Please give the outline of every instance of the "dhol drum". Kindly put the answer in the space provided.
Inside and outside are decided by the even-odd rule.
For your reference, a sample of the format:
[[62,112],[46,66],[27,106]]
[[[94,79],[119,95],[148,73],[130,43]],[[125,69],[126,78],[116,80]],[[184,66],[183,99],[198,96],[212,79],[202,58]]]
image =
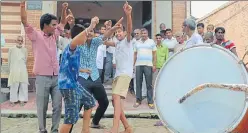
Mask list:
[[[168,129],[173,133],[223,133],[227,132],[236,133],[248,133],[248,104],[245,91],[236,91],[225,89],[215,89],[221,86],[203,86],[208,87],[196,93],[196,90],[192,91],[193,88],[206,83],[221,84],[247,84],[248,78],[246,70],[243,64],[239,62],[238,58],[228,50],[216,45],[211,46],[208,44],[204,44],[184,49],[184,50],[174,54],[164,65],[157,77],[155,85],[155,94],[154,98],[157,110],[160,118]],[[184,95],[189,93],[191,95]]]

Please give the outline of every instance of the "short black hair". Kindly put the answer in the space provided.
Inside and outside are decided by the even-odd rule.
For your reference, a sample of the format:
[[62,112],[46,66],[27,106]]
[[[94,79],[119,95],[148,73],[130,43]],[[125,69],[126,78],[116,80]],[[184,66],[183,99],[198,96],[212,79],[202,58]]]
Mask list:
[[165,30],[165,33],[169,32],[168,31],[172,32],[172,29],[169,29],[169,28]]
[[47,13],[45,14],[43,14],[40,19],[40,29],[43,30],[44,28],[45,23],[47,25],[49,25],[50,24],[52,20],[57,20],[57,17],[54,15]]
[[80,24],[76,24],[76,26],[75,24],[71,30],[71,35],[72,39],[82,32],[83,30],[84,32],[85,28],[84,26]]
[[134,38],[135,35],[133,31],[131,34],[132,39],[133,38]]
[[204,24],[203,23],[199,23],[198,22],[197,27],[201,26],[200,27],[204,28]]
[[158,37],[156,36],[161,36],[162,38],[161,34],[157,34],[154,36]]
[[220,30],[222,30],[223,33],[225,33],[225,28],[223,27],[217,27],[215,30],[215,34]]
[[160,34],[163,34],[163,36],[166,32],[166,30],[162,30],[161,29]]

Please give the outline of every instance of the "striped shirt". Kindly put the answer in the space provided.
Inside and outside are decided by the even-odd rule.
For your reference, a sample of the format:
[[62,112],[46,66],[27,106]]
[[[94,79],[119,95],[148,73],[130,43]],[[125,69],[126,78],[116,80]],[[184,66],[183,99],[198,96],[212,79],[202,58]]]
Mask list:
[[152,52],[157,50],[155,42],[151,39],[147,39],[147,40],[143,42],[140,40],[137,41],[135,46],[134,48],[134,52],[137,52],[137,58],[135,66],[153,66],[153,56]]

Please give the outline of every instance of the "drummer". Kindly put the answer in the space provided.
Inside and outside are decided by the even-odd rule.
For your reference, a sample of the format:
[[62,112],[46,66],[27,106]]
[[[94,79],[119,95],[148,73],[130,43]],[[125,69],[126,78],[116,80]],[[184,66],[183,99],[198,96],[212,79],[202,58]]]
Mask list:
[[225,34],[225,28],[223,27],[217,27],[215,30],[215,37],[216,39],[214,43],[223,47],[230,50],[231,52],[237,56],[238,56],[236,51],[236,47],[233,41],[229,40],[226,40],[224,36]]

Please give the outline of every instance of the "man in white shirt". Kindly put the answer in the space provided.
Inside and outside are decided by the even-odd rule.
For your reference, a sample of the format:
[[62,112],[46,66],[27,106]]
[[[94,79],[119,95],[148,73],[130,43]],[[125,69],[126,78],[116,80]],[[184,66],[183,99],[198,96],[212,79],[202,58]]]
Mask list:
[[124,113],[123,107],[123,103],[121,99],[125,99],[128,91],[129,84],[131,80],[133,73],[133,69],[134,51],[131,40],[132,24],[132,19],[131,15],[132,11],[132,7],[126,2],[123,8],[126,15],[127,21],[127,32],[123,26],[116,31],[116,37],[118,41],[115,43],[114,41],[114,45],[116,48],[116,53],[115,57],[116,65],[116,72],[112,86],[113,93],[112,98],[113,96],[114,115],[113,126],[111,130],[106,133],[118,133],[119,127],[119,121],[121,120],[125,130],[124,133],[129,133],[133,132],[131,126],[129,125]]
[[[103,70],[104,60],[105,56],[106,58],[106,45],[100,45],[98,48],[96,60],[96,64],[99,71],[99,76],[102,77]],[[103,83],[103,78],[102,81]]]
[[195,32],[196,27],[196,23],[195,20],[191,19],[186,19],[183,23],[183,32],[190,38],[186,41],[185,45],[185,49],[186,48],[197,45],[202,44],[203,44],[203,41],[202,36]]
[[[5,39],[2,33],[1,36],[1,47],[4,47],[5,45]],[[2,57],[1,59],[1,66],[2,64]]]
[[174,38],[172,34],[172,30],[170,29],[166,29],[165,31],[166,39],[163,40],[163,46],[164,44],[167,48],[168,46],[169,52],[169,57],[174,54],[174,49],[178,42],[177,42],[176,38]]
[[62,53],[63,52],[67,45],[72,41],[71,37],[70,30],[66,29],[64,31],[64,37],[62,37],[59,39],[58,46],[61,51],[62,49]]

